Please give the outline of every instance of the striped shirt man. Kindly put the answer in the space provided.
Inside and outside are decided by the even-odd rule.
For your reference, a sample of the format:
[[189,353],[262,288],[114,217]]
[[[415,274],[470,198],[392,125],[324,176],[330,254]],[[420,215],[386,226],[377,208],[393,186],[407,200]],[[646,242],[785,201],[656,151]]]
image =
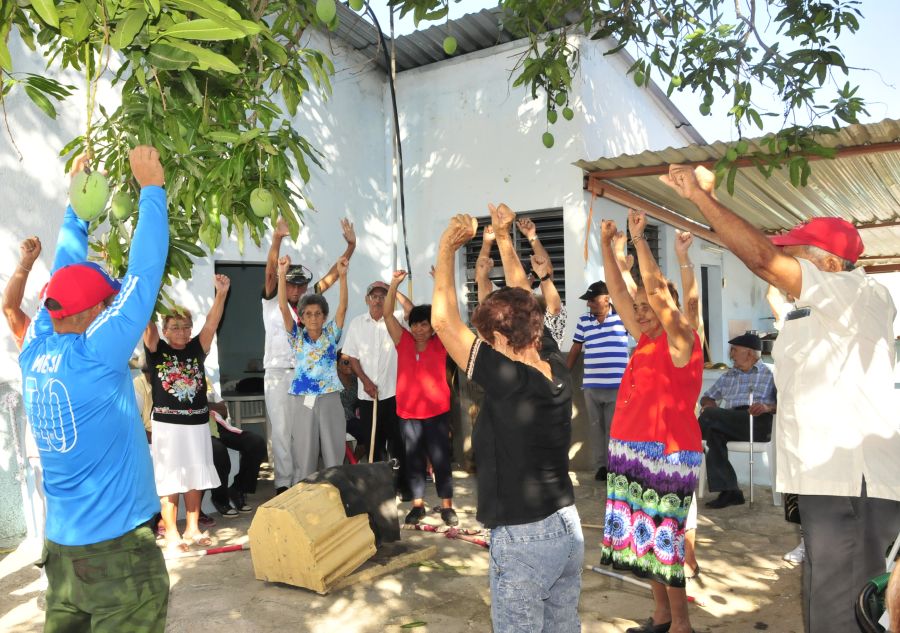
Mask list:
[[584,366],[583,389],[617,389],[620,383],[628,362],[628,335],[619,315],[611,310],[602,322],[598,322],[597,317],[589,313],[582,315],[577,323],[573,341],[584,346]]

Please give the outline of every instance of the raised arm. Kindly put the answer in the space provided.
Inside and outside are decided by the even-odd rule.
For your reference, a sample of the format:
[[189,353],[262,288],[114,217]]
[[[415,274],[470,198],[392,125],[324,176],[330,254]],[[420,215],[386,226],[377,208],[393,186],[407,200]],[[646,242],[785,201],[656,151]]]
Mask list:
[[289,227],[286,221],[281,217],[279,217],[273,234],[272,243],[268,252],[265,273],[265,280],[264,295],[266,299],[270,299],[274,297],[277,292],[278,282],[277,274],[281,243],[284,238],[290,235]]
[[384,310],[384,322],[395,346],[399,345],[402,335],[403,329],[401,325],[397,320],[393,313],[395,308],[399,285],[407,277],[407,272],[402,270],[398,270],[393,273],[389,290],[385,299]]
[[204,325],[199,334],[199,341],[204,353],[208,353],[211,348],[212,342],[222,318],[224,311],[225,302],[230,288],[230,278],[225,275],[220,274],[216,274],[214,280],[216,293],[213,304],[206,318]]
[[323,293],[335,283],[339,278],[338,261],[343,258],[349,262],[356,248],[356,237],[353,225],[348,219],[342,219],[341,224],[342,234],[347,244],[344,252],[332,266],[325,275],[316,285],[316,292]]
[[482,237],[482,245],[476,263],[476,268],[475,273],[477,288],[478,303],[481,303],[493,289],[493,284],[490,278],[490,274],[494,267],[495,263],[491,255],[492,246],[495,240],[494,231],[492,225],[487,225],[483,228]]
[[553,281],[553,273],[552,264],[547,256],[537,254],[531,255],[531,261],[532,271],[537,275],[541,285],[542,294],[546,300],[548,312],[552,315],[558,315],[562,309],[562,304],[560,296]]
[[[616,310],[628,332],[636,340],[640,339],[641,333],[634,309],[634,301],[627,288],[621,272],[616,263],[612,243],[617,233],[617,228],[615,222],[611,220],[602,220],[601,225],[601,246],[605,275],[605,279],[612,303],[616,306]],[[572,361],[572,352],[570,351],[570,361]]]
[[471,348],[475,340],[475,336],[465,324],[460,316],[455,284],[454,266],[456,251],[475,235],[477,224],[476,220],[467,215],[456,215],[451,220],[440,240],[435,270],[431,318],[432,326],[452,359],[460,367],[465,370]]
[[651,307],[656,314],[668,336],[670,350],[674,364],[681,367],[689,360],[694,342],[693,330],[684,316],[679,310],[668,288],[667,281],[661,272],[643,235],[646,225],[646,215],[642,212],[629,209],[629,226],[632,242],[635,246],[642,281]]
[[637,285],[631,273],[634,263],[634,259],[632,255],[626,253],[627,237],[624,232],[618,231],[613,241],[613,250],[615,255],[616,263],[630,296],[634,297],[637,289]]
[[339,280],[339,301],[334,320],[338,328],[343,328],[349,299],[348,282],[349,259],[342,257],[337,261],[337,269]]
[[147,350],[152,353],[156,352],[160,338],[158,328],[152,317],[143,333],[143,343]]
[[396,294],[397,298],[397,302],[399,302],[403,311],[404,319],[408,321],[409,315],[413,307],[412,301],[403,293],[398,289]]
[[[88,234],[89,222],[78,218],[70,204],[67,208],[57,241],[56,249],[51,270],[51,275],[63,266],[87,260]],[[75,159],[70,174],[70,181],[79,173],[88,168],[90,159],[89,154],[83,154]]]
[[680,268],[682,292],[682,305],[684,315],[691,327],[701,333],[703,326],[700,308],[700,295],[695,272],[695,267],[690,258],[689,250],[693,241],[693,235],[689,232],[676,231],[675,249]]
[[510,230],[516,214],[506,205],[502,203],[498,206],[489,205],[495,237],[500,255],[507,287],[519,287],[531,293],[531,286],[513,245]]
[[29,318],[21,308],[28,276],[41,252],[41,242],[37,236],[33,236],[24,240],[20,244],[20,259],[3,291],[2,300],[3,311],[10,329],[16,341],[17,347],[21,347],[21,343],[30,322]]
[[722,241],[754,274],[783,291],[796,297],[800,295],[802,281],[800,265],[795,258],[784,254],[759,230],[724,206],[713,195],[715,180],[714,174],[702,166],[694,168],[681,165],[670,165],[669,174],[660,177],[662,181],[674,189],[679,195],[695,204]]
[[277,268],[277,281],[278,279],[277,293],[279,306],[283,319],[285,330],[289,333],[293,332],[296,324],[287,301],[286,278],[287,271],[291,264],[291,260],[289,256],[285,255],[278,259]]
[[542,244],[537,234],[536,226],[530,218],[521,218],[515,221],[520,231],[528,240],[531,245],[534,255],[543,256],[549,261],[551,257]]

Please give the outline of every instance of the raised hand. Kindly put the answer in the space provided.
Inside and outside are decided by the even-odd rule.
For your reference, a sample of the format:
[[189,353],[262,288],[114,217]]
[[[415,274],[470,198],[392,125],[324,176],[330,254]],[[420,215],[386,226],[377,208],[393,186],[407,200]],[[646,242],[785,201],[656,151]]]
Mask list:
[[42,248],[40,240],[36,235],[31,237],[27,238],[20,243],[20,264],[25,268],[30,269],[39,256]]
[[275,228],[275,237],[282,238],[289,237],[290,233],[289,225],[283,217],[278,217]]
[[477,220],[467,214],[457,214],[451,219],[447,228],[442,236],[441,240],[447,244],[455,251],[474,237],[477,229]]
[[495,265],[493,258],[486,256],[479,256],[476,261],[476,275],[482,274],[483,275],[488,276],[493,269]]
[[601,240],[604,244],[612,241],[616,236],[618,231],[614,220],[601,220]]
[[283,255],[278,260],[278,270],[280,274],[286,274],[291,264],[291,258],[287,255]]
[[221,274],[216,274],[214,278],[214,285],[217,293],[221,293],[226,292],[230,289],[230,279],[228,276]]
[[629,209],[628,216],[628,222],[629,230],[632,240],[642,237],[646,226],[646,213],[632,209]]
[[532,270],[539,280],[551,274],[553,270],[552,265],[548,258],[542,255],[531,255],[531,264]]
[[715,181],[715,174],[702,166],[693,167],[685,165],[670,165],[668,174],[660,176],[660,180],[672,188],[683,198],[690,199],[699,193],[704,193],[714,197]]
[[430,268],[429,274],[433,279],[435,275],[435,266],[433,265],[432,264]]
[[341,220],[341,226],[342,234],[345,240],[349,244],[356,244],[356,236],[353,224],[350,220],[345,218]]
[[488,205],[492,220],[492,224],[495,234],[502,232],[507,234],[516,216],[515,212],[502,202],[498,207],[492,204]]
[[516,221],[516,223],[519,229],[526,238],[530,240],[536,236],[536,227],[533,221],[529,218],[521,218]]
[[392,276],[391,285],[397,286],[407,277],[408,273],[404,270],[395,270]]
[[487,243],[491,243],[495,241],[496,237],[493,226],[489,224],[484,227],[482,236],[483,242]]
[[340,278],[346,278],[349,268],[349,260],[346,256],[341,256],[336,263],[337,271]]
[[138,183],[142,188],[148,186],[164,186],[164,172],[159,157],[159,153],[154,147],[146,145],[140,145],[131,150],[129,157],[132,172]]
[[693,241],[693,234],[687,231],[683,232],[676,229],[675,249],[676,253],[680,258],[687,255]]
[[89,168],[89,164],[92,156],[86,152],[78,156],[73,163],[69,175],[70,175],[70,179],[75,177],[79,173]]

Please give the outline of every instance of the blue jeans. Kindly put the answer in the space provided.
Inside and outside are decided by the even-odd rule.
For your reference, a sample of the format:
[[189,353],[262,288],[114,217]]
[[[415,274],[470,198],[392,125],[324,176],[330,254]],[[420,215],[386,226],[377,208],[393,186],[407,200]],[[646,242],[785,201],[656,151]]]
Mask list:
[[581,631],[578,609],[584,553],[584,543],[579,516],[575,505],[561,509],[542,520],[526,524],[494,527],[490,532],[490,564],[491,612],[494,633],[569,633]]

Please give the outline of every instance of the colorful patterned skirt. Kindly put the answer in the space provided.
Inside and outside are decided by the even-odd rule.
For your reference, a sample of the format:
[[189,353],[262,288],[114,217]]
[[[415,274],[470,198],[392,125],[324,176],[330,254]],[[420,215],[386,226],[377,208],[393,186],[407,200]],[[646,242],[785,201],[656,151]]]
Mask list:
[[683,570],[685,521],[689,511],[702,460],[702,451],[682,451],[665,455],[663,443],[653,442],[630,442],[611,439],[609,446],[606,513],[600,564],[611,564],[614,569],[632,571],[635,575],[675,587],[685,587],[685,579]]

